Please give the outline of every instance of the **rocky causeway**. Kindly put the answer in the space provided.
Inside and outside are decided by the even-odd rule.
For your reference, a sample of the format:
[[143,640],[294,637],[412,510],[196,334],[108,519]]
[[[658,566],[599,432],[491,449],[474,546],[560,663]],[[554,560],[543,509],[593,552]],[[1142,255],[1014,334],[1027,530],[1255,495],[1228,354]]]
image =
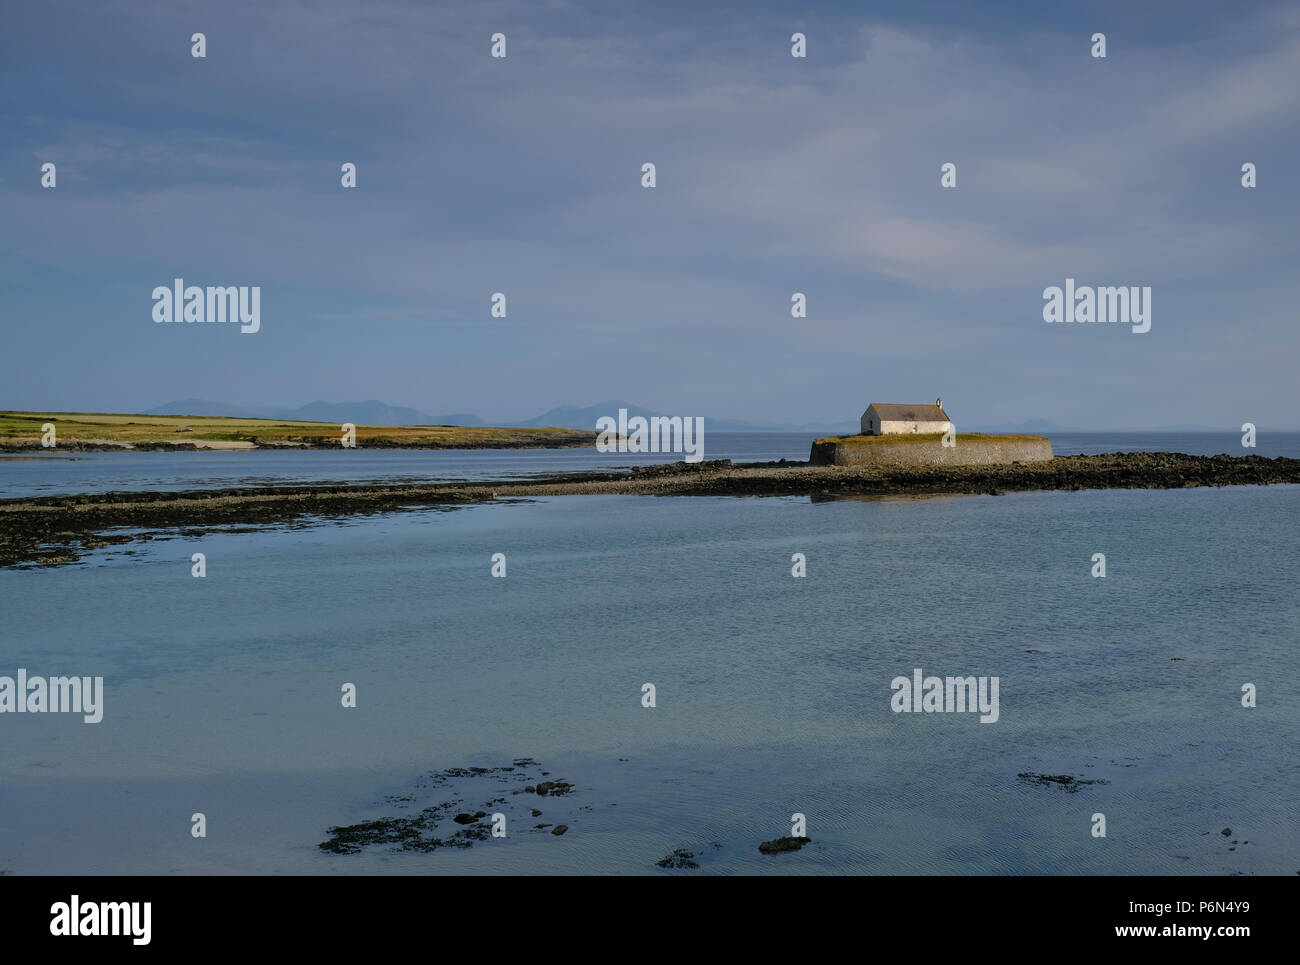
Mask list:
[[1148,489],[1300,483],[1300,459],[1218,455],[1212,457],[1170,453],[1116,453],[1099,455],[1058,456],[1048,460],[971,466],[829,466],[792,462],[734,464],[728,460],[636,467],[629,472],[576,474],[503,482],[255,487],[170,492],[140,491],[0,499],[0,566],[73,563],[87,550],[182,530],[192,531],[248,524],[280,524],[300,519],[457,506],[499,500],[568,495],[722,496],[804,496],[816,499],[909,497],[992,494],[1039,490]]

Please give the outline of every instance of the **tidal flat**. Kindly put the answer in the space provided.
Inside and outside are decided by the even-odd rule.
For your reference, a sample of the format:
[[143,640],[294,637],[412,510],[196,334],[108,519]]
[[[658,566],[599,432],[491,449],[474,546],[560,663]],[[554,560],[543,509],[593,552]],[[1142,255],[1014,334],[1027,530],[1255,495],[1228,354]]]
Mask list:
[[[1295,874],[1296,695],[1275,682],[1298,674],[1295,532],[1300,487],[1288,485],[1030,492],[913,499],[544,496],[203,531],[88,551],[79,565],[0,570],[5,612],[0,668],[104,677],[103,720],[92,725],[75,714],[5,714],[9,750],[0,762],[0,869],[18,873],[587,874]],[[995,724],[969,713],[897,714],[890,681],[918,667],[939,675],[998,675],[1001,711]],[[797,851],[763,854],[759,845],[801,835],[812,840]],[[192,578],[191,553],[207,554],[207,578]],[[560,797],[535,792],[547,780],[573,785]],[[508,556],[508,577],[492,578],[490,556]],[[1241,705],[1243,682],[1259,687],[1258,707]],[[1107,578],[1091,577],[1093,553],[1106,553]],[[193,813],[207,815],[207,838],[191,836]],[[793,553],[807,556],[807,578],[792,578]],[[1108,838],[1093,838],[1091,817],[1106,814]],[[508,837],[490,836],[494,813],[506,815]],[[356,684],[356,707],[340,703],[345,683]],[[642,705],[644,683],[657,686],[656,707]]]
[[1039,462],[970,466],[817,466],[802,462],[734,463],[730,460],[639,466],[625,472],[575,473],[522,480],[359,485],[249,487],[165,492],[110,492],[0,500],[0,566],[76,563],[87,549],[151,538],[160,530],[213,528],[244,524],[284,523],[309,517],[334,517],[548,496],[581,495],[696,496],[807,496],[816,499],[988,494],[1047,490],[1164,489],[1300,483],[1300,458],[1136,452],[1062,456]]

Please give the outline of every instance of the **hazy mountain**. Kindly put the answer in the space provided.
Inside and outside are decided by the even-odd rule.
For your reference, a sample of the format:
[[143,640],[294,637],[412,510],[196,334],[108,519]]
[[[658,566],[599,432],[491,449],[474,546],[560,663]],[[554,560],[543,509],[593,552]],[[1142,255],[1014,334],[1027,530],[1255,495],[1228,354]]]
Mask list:
[[[628,418],[679,415],[688,414],[660,412],[624,401],[609,401],[585,407],[559,406],[535,417],[490,422],[473,413],[457,413],[434,415],[409,407],[395,406],[376,400],[362,402],[332,403],[318,400],[296,408],[254,406],[199,399],[182,399],[152,409],[146,414],[257,418],[281,421],[303,421],[339,424],[349,422],[359,425],[433,425],[525,427],[555,427],[594,429],[598,419],[605,416],[617,419],[620,408],[627,410]],[[705,432],[802,432],[832,434],[854,433],[859,429],[857,420],[834,423],[765,424],[704,416]]]
[[[533,418],[501,422],[504,427],[537,427],[556,426],[574,428],[594,428],[598,419],[606,416],[617,419],[620,409],[627,409],[627,418],[681,415],[696,415],[682,412],[670,413],[653,410],[624,401],[608,401],[587,407],[559,406]],[[704,419],[705,432],[770,432],[774,431],[839,433],[856,432],[859,427],[858,422],[789,424],[761,424],[738,420],[712,418],[706,415]]]
[[[1103,432],[1108,434],[1123,433],[1233,433],[1238,431],[1237,426],[1210,426],[1194,424],[1184,424],[1172,426],[1138,426],[1119,429],[1103,429],[1063,426],[1047,420],[1036,419],[1014,424],[986,424],[967,426],[958,423],[959,431],[994,433],[1020,433],[1039,434],[1064,433],[1092,433]],[[1286,430],[1274,430],[1258,427],[1257,431],[1288,431]]]
[[481,426],[486,424],[477,415],[461,413],[432,416],[414,408],[394,406],[375,400],[346,403],[331,403],[316,401],[295,409],[287,408],[249,406],[198,399],[186,399],[171,402],[151,410],[146,414],[165,415],[215,416],[270,419],[280,421],[305,421],[341,424],[348,422],[360,425],[444,425]]
[[205,416],[222,416],[244,418],[282,418],[274,413],[278,411],[269,408],[221,403],[198,399],[184,399],[171,402],[148,411],[143,414],[160,415]]
[[983,424],[967,426],[954,420],[959,432],[972,432],[1014,434],[1046,434],[1054,432],[1072,432],[1087,431],[1071,427],[1067,427],[1044,419],[1034,419],[1019,423]]
[[433,425],[441,425],[471,427],[486,426],[490,424],[478,416],[470,413],[453,413],[429,417],[430,421],[424,424]]
[[425,425],[438,424],[432,416],[410,407],[392,406],[376,400],[360,402],[330,403],[317,400],[294,410],[287,411],[276,417],[297,420],[341,424],[397,426],[404,425]]
[[[1209,426],[1193,424],[1179,424],[1181,425],[1157,427],[1156,429],[1146,431],[1173,432],[1194,432],[1203,433],[1207,432],[1218,433],[1237,433],[1241,430],[1236,425],[1220,426]],[[1288,431],[1286,430],[1277,430],[1259,426],[1256,431]]]
[[[619,409],[626,409],[629,418],[696,414],[683,412],[661,412],[624,401],[613,400],[583,407],[567,405],[553,408],[537,416],[515,420],[488,421],[473,413],[429,414],[410,407],[395,406],[376,400],[341,403],[315,401],[295,409],[241,405],[185,398],[151,410],[150,414],[240,417],[339,424],[350,422],[360,425],[435,425],[526,427],[560,427],[593,430],[598,419],[605,416],[617,418]],[[857,419],[821,423],[779,424],[715,418],[704,415],[705,432],[800,432],[836,435],[856,433],[860,427]],[[957,424],[959,432],[1052,434],[1098,431],[1061,425],[1045,419],[1033,419],[1017,423]],[[1123,431],[1142,432],[1236,432],[1236,426],[1181,425],[1162,427],[1137,427]]]
[[500,424],[505,427],[547,427],[551,426],[577,428],[594,428],[596,421],[603,416],[617,418],[619,409],[624,407],[628,412],[628,417],[640,416],[648,418],[653,415],[662,415],[627,402],[613,401],[585,407],[561,406],[552,409],[536,417],[505,421]]

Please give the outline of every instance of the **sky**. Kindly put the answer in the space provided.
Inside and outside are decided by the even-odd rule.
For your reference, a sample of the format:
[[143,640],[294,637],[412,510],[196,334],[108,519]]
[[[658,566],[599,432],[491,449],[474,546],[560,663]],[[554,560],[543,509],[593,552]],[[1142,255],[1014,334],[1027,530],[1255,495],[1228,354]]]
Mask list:
[[[473,412],[491,421],[620,398],[665,413],[783,423],[856,420],[869,402],[943,402],[956,426],[1041,419],[1097,430],[1185,424],[1295,428],[1300,346],[1296,286],[1300,255],[1300,6],[1283,3],[681,3],[170,0],[166,2],[0,2],[0,409],[139,412],[185,397],[264,407],[373,399],[434,413]],[[188,285],[260,286],[261,328],[154,323],[152,291],[179,277]],[[1044,290],[1069,278],[1081,285],[1151,287],[1151,329],[1043,322]],[[806,34],[806,58],[791,57],[792,33]],[[506,294],[506,318],[491,317],[492,293]],[[491,35],[506,34],[506,58],[491,57]],[[357,187],[340,185],[343,163],[357,165]],[[192,33],[205,33],[206,58],[191,57]],[[791,317],[793,293],[806,295],[807,318]],[[942,164],[956,164],[956,188],[941,187]],[[1257,187],[1241,186],[1244,163],[1256,164]],[[44,163],[56,164],[57,186],[41,187]],[[1106,34],[1106,58],[1092,57],[1094,32]],[[641,186],[644,163],[656,164],[656,187]]]

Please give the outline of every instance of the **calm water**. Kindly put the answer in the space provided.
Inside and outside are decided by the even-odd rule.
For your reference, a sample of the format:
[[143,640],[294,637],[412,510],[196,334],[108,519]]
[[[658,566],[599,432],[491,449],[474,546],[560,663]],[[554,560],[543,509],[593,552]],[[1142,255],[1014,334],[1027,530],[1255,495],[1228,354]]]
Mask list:
[[[703,873],[830,873],[1294,874],[1300,870],[1297,536],[1300,486],[1159,491],[1056,492],[918,500],[812,502],[804,498],[564,497],[111,547],[70,568],[0,571],[0,673],[104,675],[104,722],[92,726],[69,714],[0,716],[0,869],[15,873],[663,873],[653,863],[677,847],[695,851]],[[318,848],[327,827],[404,813],[384,795],[417,796],[420,776],[454,766],[503,766],[524,755],[578,787],[570,798],[536,805],[572,829],[562,839],[515,821],[507,839],[428,854],[325,855]],[[938,675],[998,675],[1000,720],[982,725],[975,714],[893,714],[890,681],[919,667]],[[805,813],[813,844],[797,854],[760,856],[757,842],[789,834],[791,813]],[[1021,771],[1102,780],[1075,793],[1018,782]],[[367,453],[364,473],[410,471]],[[207,554],[207,579],[191,579],[189,555]],[[358,708],[340,707],[341,683],[358,685]],[[208,838],[190,837],[191,813],[207,815]],[[490,556],[507,554],[508,577],[490,577]],[[1089,577],[1094,552],[1107,554],[1107,578]],[[807,555],[807,578],[791,578],[791,554]],[[352,454],[296,453],[256,458],[351,458]],[[1106,814],[1107,838],[1091,837],[1091,816]],[[1240,706],[1245,682],[1258,687],[1258,707]],[[640,706],[643,683],[656,684],[657,707]],[[520,473],[537,468],[530,455],[509,454]]]
[[[591,448],[559,450],[389,450],[242,451],[161,453],[71,453],[16,457],[0,455],[0,498],[118,490],[168,490],[316,483],[415,482],[518,478],[567,472],[620,470],[636,465],[678,461],[680,454],[602,454]],[[1122,451],[1174,451],[1202,455],[1229,454],[1300,458],[1300,433],[1262,433],[1254,450],[1242,450],[1239,433],[1094,433],[1053,435],[1052,442],[1057,455]],[[705,459],[730,459],[739,462],[806,460],[816,434],[804,433],[705,433]]]

